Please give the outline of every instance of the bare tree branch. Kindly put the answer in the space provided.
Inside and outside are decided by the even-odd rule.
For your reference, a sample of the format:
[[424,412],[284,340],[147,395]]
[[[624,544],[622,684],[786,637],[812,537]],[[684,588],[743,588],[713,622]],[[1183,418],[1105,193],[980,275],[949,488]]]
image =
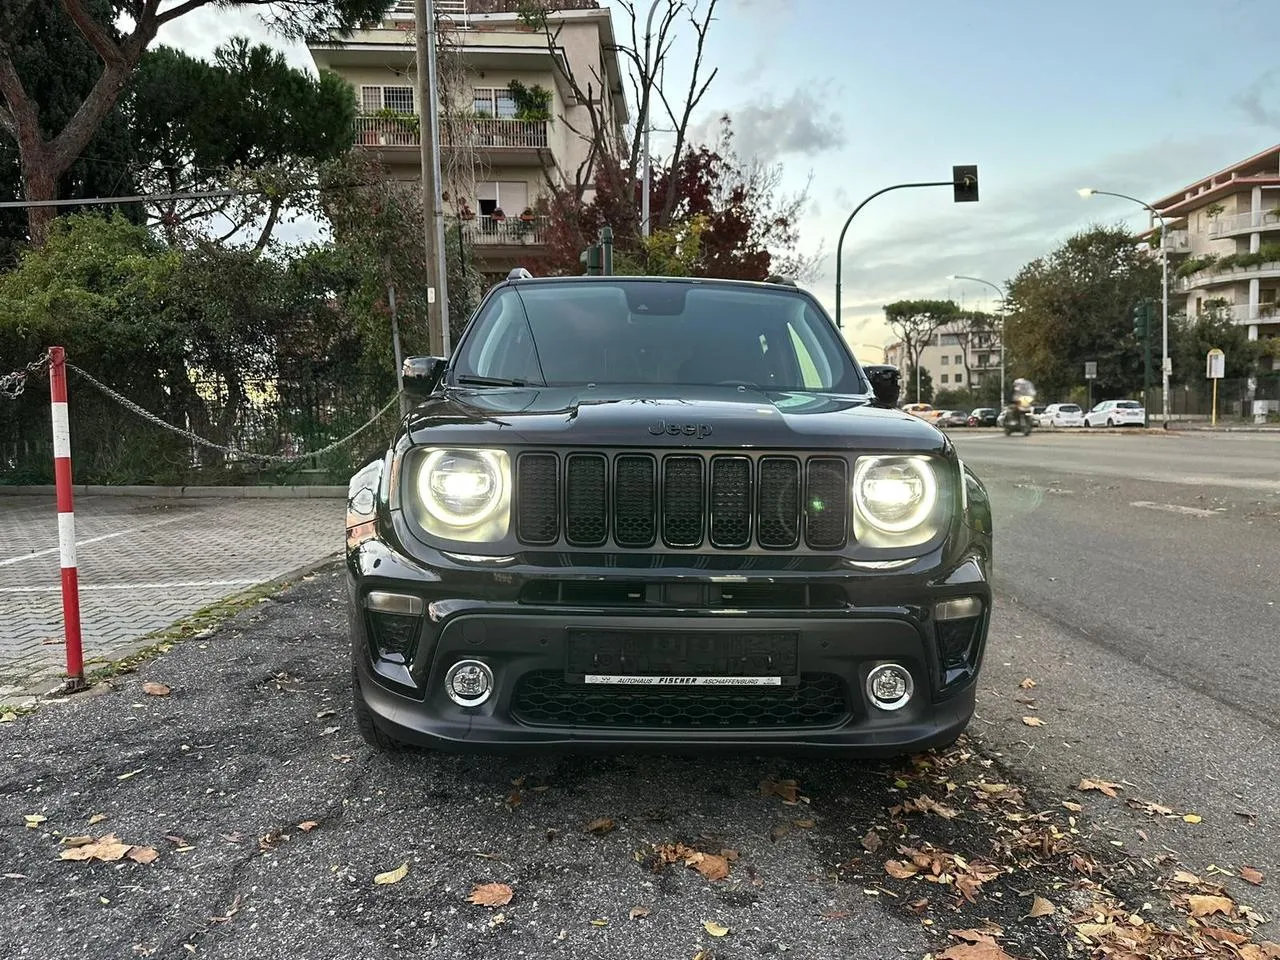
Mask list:
[[[699,80],[702,67],[706,37],[718,0],[709,0],[705,16],[700,22],[695,11],[691,11],[689,18],[696,34],[695,51],[688,92],[682,114],[678,120],[662,88],[658,87],[663,103],[676,130],[676,137],[670,162],[670,170],[674,173],[678,168],[686,139],[690,117],[718,73],[718,68],[713,69],[700,87]],[[669,220],[677,198],[679,178],[673,175],[668,177],[668,187],[662,210],[662,222]]]

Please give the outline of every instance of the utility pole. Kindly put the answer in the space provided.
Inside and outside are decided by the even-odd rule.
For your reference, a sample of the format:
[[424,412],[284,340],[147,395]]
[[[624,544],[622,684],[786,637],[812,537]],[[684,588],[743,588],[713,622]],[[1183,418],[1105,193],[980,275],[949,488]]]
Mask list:
[[447,356],[450,346],[447,298],[447,274],[444,257],[443,210],[440,192],[440,169],[437,88],[435,72],[436,56],[436,29],[433,0],[414,0],[416,54],[417,94],[419,113],[422,201],[424,216],[424,242],[427,283],[429,352],[433,356]]

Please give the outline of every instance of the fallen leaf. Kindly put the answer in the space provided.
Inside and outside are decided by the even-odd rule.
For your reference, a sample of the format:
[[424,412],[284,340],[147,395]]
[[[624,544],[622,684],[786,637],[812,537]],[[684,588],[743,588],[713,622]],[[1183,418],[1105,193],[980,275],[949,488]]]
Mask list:
[[1126,801],[1130,807],[1140,810],[1152,816],[1161,816],[1168,817],[1173,815],[1174,811],[1170,808],[1160,804],[1134,798]]
[[997,794],[1005,792],[1009,790],[1009,785],[1001,783],[995,783],[979,782],[977,785],[979,789],[988,794]]
[[633,906],[629,912],[629,919],[636,920],[649,916],[651,912],[649,908],[641,906]]
[[90,825],[94,825],[107,819],[107,815],[100,813],[96,813],[89,819],[88,824]]
[[738,861],[740,859],[740,855],[737,850],[730,848],[725,848],[720,851],[720,856],[730,863]]
[[171,692],[171,688],[163,683],[149,681],[144,683],[142,687],[143,692],[149,695],[161,697],[168,696]]
[[47,821],[47,817],[40,814],[32,814],[23,816],[26,827],[30,829],[34,829],[43,823]]
[[114,834],[108,834],[91,843],[63,850],[59,853],[59,859],[66,860],[85,861],[94,859],[106,862],[112,862],[120,860],[132,849],[132,845],[120,842]]
[[700,852],[695,852],[685,859],[686,865],[694,868],[705,878],[712,881],[723,879],[729,876],[730,870],[728,861],[723,857],[713,854],[708,854]]
[[1046,899],[1037,895],[1033,898],[1033,903],[1028,915],[1029,917],[1036,918],[1053,915],[1056,909],[1053,903]]
[[819,915],[825,920],[836,920],[848,918],[852,914],[848,911],[825,911]]
[[1037,682],[1033,679],[1028,677],[1023,679],[1019,684],[1020,689],[1031,689],[1037,687]]
[[590,921],[591,925],[598,927],[605,927],[608,923],[608,919],[594,919]]
[[919,868],[913,864],[904,863],[897,860],[888,860],[885,864],[885,869],[887,873],[897,879],[908,879],[919,873]]
[[730,932],[728,928],[715,921],[705,921],[703,927],[706,932],[712,936],[718,938],[726,936]]
[[1249,939],[1247,935],[1216,927],[1203,927],[1200,931],[1203,935],[1220,942],[1238,945],[1246,943]]
[[1190,912],[1193,917],[1204,917],[1219,913],[1231,915],[1234,908],[1234,902],[1229,898],[1224,896],[1208,895],[1192,895],[1187,898]]
[[142,772],[144,768],[139,768],[120,775],[118,775],[116,779],[121,781],[129,779]]
[[772,842],[776,842],[787,835],[791,829],[790,825],[780,823],[773,826],[770,831],[770,838]]
[[875,830],[869,830],[862,840],[862,846],[869,852],[874,853],[882,847],[883,841],[879,835]]
[[1185,871],[1176,871],[1173,876],[1173,880],[1176,882],[1194,886],[1199,886],[1202,882],[1198,876]]
[[617,824],[612,818],[606,817],[598,817],[586,825],[585,830],[587,832],[602,835],[610,832],[616,829]]
[[1240,878],[1251,884],[1261,886],[1264,880],[1264,875],[1258,870],[1252,867],[1247,866],[1240,868]]
[[336,715],[336,709],[324,709],[319,711],[315,715],[317,719],[322,719]]
[[15,722],[18,718],[16,713],[11,711],[6,711],[0,715],[0,723],[8,723]]
[[153,862],[158,858],[159,854],[153,847],[134,846],[127,854],[128,858],[142,864],[149,864]]
[[1021,721],[1024,725],[1032,727],[1041,727],[1045,726],[1045,721],[1039,717],[1031,716],[1022,716]]
[[340,728],[337,726],[331,726],[324,728],[320,735],[323,736],[328,736],[338,732]]
[[1189,813],[1184,815],[1182,819],[1189,824],[1197,824],[1202,822],[1202,816],[1193,813]]
[[795,826],[802,829],[810,829],[816,826],[816,821],[812,819],[798,819],[793,821]]
[[954,945],[937,955],[937,960],[1014,960],[995,941],[984,941],[976,943],[967,943]]
[[398,883],[406,877],[409,871],[409,864],[406,862],[399,867],[376,875],[373,880],[374,884],[379,885],[388,885]]
[[949,930],[950,935],[971,943],[995,943],[994,937],[1004,932],[997,928],[993,927],[988,929],[955,929]]
[[60,839],[64,847],[75,847],[84,846],[93,842],[92,836],[86,835],[80,836],[65,836]]
[[908,903],[908,907],[918,913],[922,913],[928,908],[930,901],[928,897],[922,897]]
[[1106,781],[1087,779],[1082,779],[1076,789],[1083,791],[1098,791],[1109,797],[1117,797],[1117,791],[1123,788],[1118,784]]
[[478,905],[490,907],[498,907],[507,905],[513,897],[513,890],[509,885],[502,883],[488,883],[476,885],[472,890],[468,898],[468,902]]
[[793,779],[782,780],[778,781],[770,779],[759,782],[760,793],[765,796],[777,796],[786,802],[797,803],[799,798],[798,789],[798,782]]
[[1063,801],[1061,805],[1068,810],[1074,812],[1082,812],[1083,808],[1082,804],[1070,801]]
[[298,824],[298,828],[301,832],[306,833],[311,831],[319,825],[316,821],[308,820]]

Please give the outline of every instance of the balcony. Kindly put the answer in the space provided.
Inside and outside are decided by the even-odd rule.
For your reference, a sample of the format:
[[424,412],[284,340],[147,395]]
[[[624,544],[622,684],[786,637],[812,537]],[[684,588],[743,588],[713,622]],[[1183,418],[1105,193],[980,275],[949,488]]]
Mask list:
[[500,220],[483,215],[474,219],[461,221],[464,242],[477,247],[525,246],[545,244],[549,217],[537,216],[527,221],[515,216],[510,216]]
[[[1170,230],[1165,241],[1168,253],[1173,254],[1183,254],[1191,252],[1190,236],[1187,230]],[[1159,250],[1158,246],[1154,249]]]
[[1243,304],[1230,305],[1227,309],[1231,318],[1235,323],[1246,324],[1276,322],[1280,321],[1280,313],[1275,302],[1269,302],[1255,305]]
[[1280,230],[1280,217],[1273,211],[1259,211],[1225,216],[1220,216],[1210,223],[1208,234],[1209,238],[1223,238],[1256,232]]
[[[538,121],[494,118],[467,118],[440,122],[441,144],[445,148],[467,145],[475,148],[485,162],[498,165],[539,165],[549,145],[549,121]],[[363,115],[356,118],[356,143],[362,146],[384,150],[388,159],[395,159],[398,151],[417,150],[422,145],[418,116],[392,117]]]
[[[437,16],[464,22],[471,16],[521,13],[528,5],[528,0],[435,0],[434,7]],[[599,9],[599,0],[555,0],[547,5],[551,11]],[[414,15],[414,0],[397,0],[389,15],[393,19],[412,19]]]
[[1259,263],[1244,265],[1235,264],[1226,266],[1214,264],[1189,275],[1177,278],[1176,291],[1187,292],[1196,289],[1228,285],[1256,279],[1280,279],[1280,258]]

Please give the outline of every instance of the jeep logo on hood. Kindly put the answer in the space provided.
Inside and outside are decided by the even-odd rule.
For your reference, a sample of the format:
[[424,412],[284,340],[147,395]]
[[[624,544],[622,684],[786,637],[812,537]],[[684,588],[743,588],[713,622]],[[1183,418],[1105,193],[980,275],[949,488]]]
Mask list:
[[711,436],[713,429],[712,425],[708,423],[682,423],[668,422],[664,420],[659,420],[648,427],[648,431],[651,435],[658,436],[666,435],[695,437],[701,439]]

